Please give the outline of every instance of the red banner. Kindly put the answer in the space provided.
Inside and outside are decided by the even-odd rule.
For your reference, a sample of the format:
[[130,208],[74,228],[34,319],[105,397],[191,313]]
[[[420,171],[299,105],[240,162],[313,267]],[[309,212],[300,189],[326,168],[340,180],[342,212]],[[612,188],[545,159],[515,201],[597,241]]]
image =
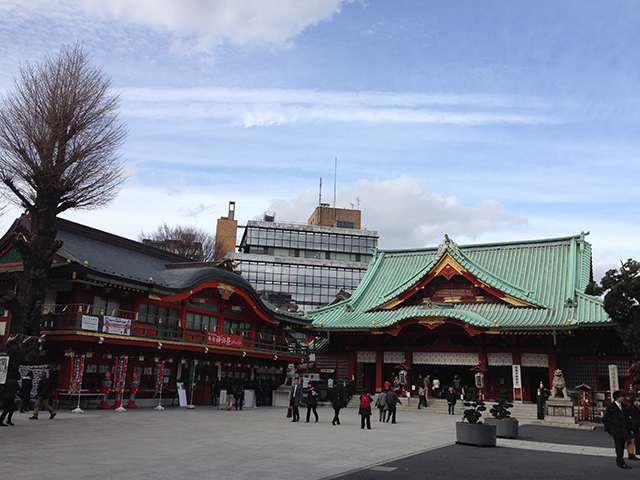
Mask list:
[[242,336],[235,335],[221,334],[209,331],[208,331],[206,340],[207,344],[218,346],[225,346],[238,348],[242,348]]
[[73,367],[71,371],[70,378],[68,393],[80,393],[81,386],[83,373],[83,368],[85,356],[81,355],[79,356],[73,356]]
[[114,391],[117,393],[122,393],[124,389],[125,383],[127,363],[127,357],[116,357],[115,373],[114,384]]

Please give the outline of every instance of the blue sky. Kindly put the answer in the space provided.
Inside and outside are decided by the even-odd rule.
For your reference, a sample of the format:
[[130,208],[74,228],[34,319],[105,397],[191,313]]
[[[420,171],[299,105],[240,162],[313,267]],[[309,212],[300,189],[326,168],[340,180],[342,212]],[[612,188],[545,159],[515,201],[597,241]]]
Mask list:
[[[323,201],[333,203],[334,162],[337,156],[337,207],[360,206],[365,227],[379,231],[381,248],[408,248],[438,245],[446,233],[459,244],[557,237],[590,231],[596,277],[630,257],[640,260],[640,135],[640,4],[634,1],[506,1],[174,0],[0,0],[0,94],[11,90],[20,62],[40,60],[79,40],[121,93],[121,117],[131,130],[121,156],[130,177],[115,202],[103,210],[65,213],[67,218],[134,239],[162,223],[196,225],[214,232],[216,219],[226,214],[229,200],[236,201],[236,214],[241,223],[275,210],[277,220],[305,222],[317,204],[319,179],[323,177]],[[10,224],[18,211],[9,209],[0,220],[2,230]]]

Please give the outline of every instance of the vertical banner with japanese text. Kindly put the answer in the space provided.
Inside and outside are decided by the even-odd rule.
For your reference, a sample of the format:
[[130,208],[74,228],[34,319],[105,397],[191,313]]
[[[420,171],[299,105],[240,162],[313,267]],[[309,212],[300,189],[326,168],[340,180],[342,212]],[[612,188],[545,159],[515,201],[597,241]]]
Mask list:
[[73,357],[73,363],[70,375],[70,379],[68,393],[75,394],[80,393],[82,382],[84,362],[85,360],[85,355],[78,355]]
[[164,365],[164,361],[158,361],[156,365],[155,380],[155,390],[156,394],[160,393],[162,392],[163,378]]
[[123,393],[124,389],[126,376],[127,363],[128,357],[121,356],[116,358],[115,370],[114,379],[114,386],[113,390],[117,393]]

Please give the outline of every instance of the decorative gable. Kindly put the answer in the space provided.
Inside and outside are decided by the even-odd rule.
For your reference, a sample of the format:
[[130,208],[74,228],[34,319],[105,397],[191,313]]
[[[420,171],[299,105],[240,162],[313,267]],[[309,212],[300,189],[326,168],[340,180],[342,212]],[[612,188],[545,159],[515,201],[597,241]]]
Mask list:
[[[542,306],[528,297],[524,291],[485,271],[463,255],[456,244],[445,235],[445,241],[438,248],[439,257],[433,266],[412,286],[390,300],[376,308],[381,309],[386,309],[423,303],[454,303],[500,301],[515,307],[531,307],[538,308]],[[517,296],[507,290],[518,293]]]

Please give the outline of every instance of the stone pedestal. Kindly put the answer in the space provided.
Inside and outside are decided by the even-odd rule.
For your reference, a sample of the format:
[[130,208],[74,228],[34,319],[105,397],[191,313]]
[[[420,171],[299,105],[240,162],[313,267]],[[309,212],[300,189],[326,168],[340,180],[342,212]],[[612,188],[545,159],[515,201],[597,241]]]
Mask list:
[[546,404],[547,410],[545,421],[549,423],[555,423],[567,425],[572,425],[576,423],[572,401],[568,398],[556,398],[552,399],[548,399]]
[[285,407],[289,405],[289,398],[291,387],[289,386],[280,386],[277,390],[272,391],[272,406],[283,406]]

